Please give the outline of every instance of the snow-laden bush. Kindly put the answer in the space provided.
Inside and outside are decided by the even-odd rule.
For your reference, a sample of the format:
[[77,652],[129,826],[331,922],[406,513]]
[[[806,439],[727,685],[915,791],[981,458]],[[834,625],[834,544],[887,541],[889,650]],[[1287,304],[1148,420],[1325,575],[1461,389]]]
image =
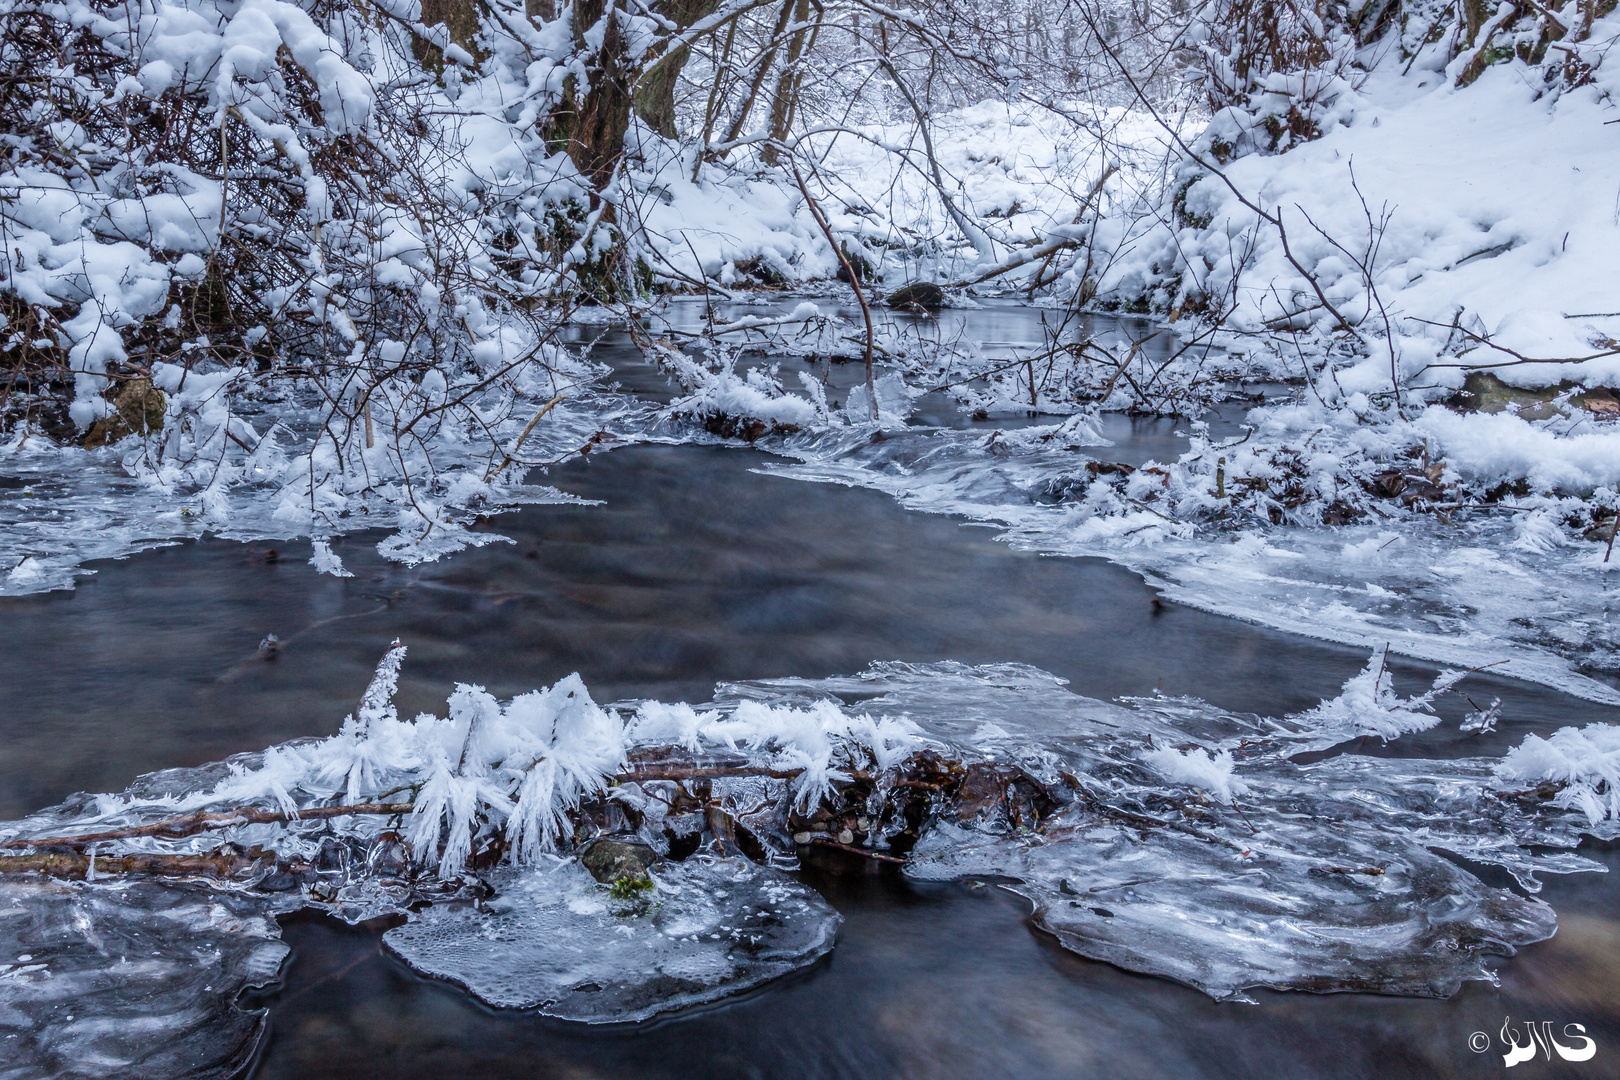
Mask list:
[[587,191],[571,161],[544,138],[572,43],[527,21],[520,5],[489,5],[478,59],[422,23],[415,3],[362,4],[343,0],[171,0],[131,4],[5,0],[0,50],[9,74],[0,96],[0,353],[14,374],[0,411],[18,452],[57,442],[120,443],[125,467],[217,529],[232,519],[231,492],[246,486],[268,491],[279,530],[324,536],[358,524],[401,525],[397,554],[416,558],[455,548],[458,523],[495,501],[517,424],[590,371],[553,342],[566,310],[550,303],[576,261]]
[[323,379],[335,397],[363,403],[381,372],[495,368],[538,345],[537,324],[512,302],[555,280],[555,260],[546,257],[546,206],[580,195],[565,166],[528,127],[549,98],[528,92],[524,41],[509,34],[491,40],[497,49],[477,73],[450,70],[441,78],[415,60],[422,32],[412,5],[358,5],[339,0],[177,0],[131,5],[79,0],[63,4],[8,0],[1,50],[14,77],[6,82],[0,188],[7,349],[44,391],[51,379],[72,379],[71,422],[81,430],[112,410],[102,391],[166,361],[193,370],[289,371]]

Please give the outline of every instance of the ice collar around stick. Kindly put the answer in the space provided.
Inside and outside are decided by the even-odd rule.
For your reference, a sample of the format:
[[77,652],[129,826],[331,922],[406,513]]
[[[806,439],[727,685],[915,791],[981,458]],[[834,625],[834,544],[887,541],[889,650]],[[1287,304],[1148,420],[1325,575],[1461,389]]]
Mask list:
[[[1570,852],[1584,833],[1613,837],[1613,730],[1596,727],[1527,743],[1507,759],[1395,760],[1340,756],[1301,766],[1291,757],[1358,731],[1414,730],[1434,693],[1401,700],[1383,682],[1378,658],[1333,703],[1282,721],[1227,714],[1191,698],[1100,702],[1069,693],[1060,679],[1023,665],[878,664],[856,677],[724,684],[708,706],[646,702],[599,708],[577,676],[502,704],[477,686],[458,686],[446,715],[400,719],[392,703],[404,647],[390,650],[358,709],[332,738],[294,742],[210,766],[148,774],[120,795],[82,796],[0,828],[0,881],[28,917],[1,920],[0,1017],[27,1017],[29,1039],[0,1039],[0,1059],[18,1075],[50,1075],[68,1060],[110,1062],[101,1075],[153,1076],[176,1038],[223,1062],[260,1028],[230,1003],[279,959],[271,915],[312,907],[351,921],[404,915],[384,943],[419,971],[459,983],[487,1003],[590,1022],[633,1020],[742,991],[815,961],[832,947],[840,917],[788,874],[807,845],[828,845],[896,864],[922,880],[1002,875],[1035,904],[1035,923],[1081,954],[1235,999],[1248,987],[1448,995],[1465,979],[1492,978],[1484,960],[1553,933],[1554,912],[1536,899],[1488,886],[1434,851],[1503,866],[1531,893],[1540,874],[1597,868]],[[81,907],[118,912],[95,925],[172,923],[184,932],[157,934],[156,968],[127,967],[84,935]],[[221,1024],[172,1031],[108,1022],[146,1000],[184,1000],[201,978]],[[242,941],[220,971],[188,963],[192,925]],[[67,973],[94,991],[75,1006],[94,1022],[56,1023],[53,1009]],[[229,1048],[205,1031],[238,1031]]]

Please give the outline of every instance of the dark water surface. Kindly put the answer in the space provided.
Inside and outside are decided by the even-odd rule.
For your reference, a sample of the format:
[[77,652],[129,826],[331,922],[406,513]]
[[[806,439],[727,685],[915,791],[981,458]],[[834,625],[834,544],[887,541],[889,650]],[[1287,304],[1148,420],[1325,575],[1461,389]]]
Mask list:
[[[308,543],[191,542],[100,565],[75,591],[0,600],[0,645],[6,689],[0,704],[0,819],[18,816],[76,790],[115,791],[150,769],[203,763],[300,736],[331,734],[354,705],[389,642],[399,636],[410,648],[401,685],[401,712],[440,711],[455,681],[476,682],[505,698],[579,671],[599,702],[635,697],[703,701],[721,679],[848,674],[879,660],[1029,663],[1066,677],[1076,692],[1102,698],[1155,693],[1197,695],[1229,709],[1278,715],[1311,707],[1366,664],[1367,654],[1156,601],[1143,579],[1101,560],[1048,557],[1010,550],[984,528],[905,511],[883,494],[761,475],[764,454],[735,448],[642,446],[554,469],[553,484],[606,505],[534,507],[493,519],[488,527],[511,539],[408,570],[376,554],[376,536],[354,535],[334,545],[356,577],[344,581],[312,571]],[[1387,752],[1431,753],[1448,741],[1469,752],[1500,753],[1528,731],[1618,716],[1616,711],[1527,684],[1480,674],[1465,685],[1505,700],[1502,735],[1484,739],[1459,736],[1452,725],[1392,744]],[[1426,664],[1391,660],[1407,690],[1434,675]],[[268,657],[258,646],[273,633],[281,645]]]
[[[748,998],[636,1027],[589,1028],[540,1018],[503,1015],[481,1007],[455,987],[422,979],[380,949],[381,928],[349,929],[327,918],[296,921],[285,930],[294,953],[284,989],[271,1000],[273,1027],[256,1080],[428,1080],[432,1078],[689,1078],[788,1080],[1111,1078],[1490,1078],[1505,1075],[1496,1030],[1512,1015],[1522,1043],[1525,1019],[1583,1023],[1600,1049],[1589,1063],[1529,1061],[1507,1076],[1608,1078],[1620,1067],[1620,925],[1614,921],[1613,890],[1592,875],[1555,881],[1545,891],[1560,913],[1560,934],[1506,963],[1500,989],[1474,982],[1446,1002],[1361,995],[1321,996],[1256,992],[1257,1005],[1219,1004],[1192,990],[1081,959],[1026,924],[1027,903],[995,886],[908,883],[895,872],[831,864],[801,872],[846,918],[837,947],[821,965]],[[1474,1031],[1487,1031],[1494,1046],[1481,1054],[1468,1049]],[[1620,870],[1620,851],[1590,852]]]
[[[407,571],[377,557],[374,537],[352,536],[338,547],[355,579],[315,575],[307,545],[198,541],[103,565],[74,592],[0,600],[0,817],[14,817],[77,789],[118,790],[144,770],[203,762],[299,736],[332,734],[394,636],[408,645],[400,709],[441,711],[453,681],[479,682],[503,698],[579,670],[599,701],[641,696],[704,701],[718,679],[851,673],[877,659],[1026,662],[1063,675],[1083,695],[1194,694],[1231,709],[1277,714],[1310,707],[1366,664],[1366,654],[1156,602],[1144,581],[1103,561],[1043,557],[1009,550],[984,529],[905,511],[881,494],[761,475],[756,451],[708,447],[633,447],[555,469],[549,481],[606,506],[529,508],[489,523],[511,540]],[[286,928],[294,953],[284,988],[263,998],[273,1017],[259,1077],[1277,1077],[1499,1076],[1501,1051],[1470,1052],[1469,1034],[1527,1020],[1585,1024],[1600,1050],[1590,1063],[1528,1062],[1511,1075],[1620,1077],[1620,891],[1610,875],[1552,879],[1544,895],[1560,912],[1560,935],[1504,964],[1502,988],[1473,983],[1452,1001],[1261,994],[1259,1005],[1216,1004],[1194,992],[1083,960],[1027,926],[1025,902],[992,886],[916,885],[860,865],[821,864],[803,872],[847,918],[838,949],[816,969],[743,1000],[635,1028],[592,1029],[484,1010],[455,988],[421,979],[380,951],[379,931],[302,918]],[[1504,697],[1503,733],[1474,741],[1447,728],[1392,745],[1390,753],[1499,753],[1531,730],[1617,718],[1614,711],[1528,685],[1477,676],[1479,693]],[[1395,663],[1404,690],[1433,675],[1425,664]],[[1620,869],[1620,855],[1600,844],[1590,854]],[[282,642],[272,655],[258,649],[268,633]]]

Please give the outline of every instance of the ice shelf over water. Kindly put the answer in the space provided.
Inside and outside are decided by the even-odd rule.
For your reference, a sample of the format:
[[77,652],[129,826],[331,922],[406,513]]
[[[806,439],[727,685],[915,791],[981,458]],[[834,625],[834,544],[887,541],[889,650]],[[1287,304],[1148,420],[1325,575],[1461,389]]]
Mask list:
[[[709,705],[594,704],[577,676],[503,704],[469,685],[452,694],[448,716],[400,720],[390,702],[405,649],[395,647],[342,732],[209,766],[149,774],[120,795],[78,796],[0,830],[0,1075],[165,1077],[183,1060],[200,1075],[223,1074],[251,1054],[263,1017],[234,1005],[241,990],[273,981],[284,954],[273,916],[309,907],[349,921],[402,917],[383,943],[421,973],[454,981],[488,1004],[589,1022],[631,1021],[744,991],[813,963],[832,948],[840,916],[791,874],[805,845],[829,844],[894,860],[917,880],[996,878],[1034,903],[1034,922],[1076,953],[1241,1001],[1248,987],[1449,996],[1466,979],[1494,979],[1489,960],[1552,935],[1557,917],[1537,898],[1538,874],[1602,870],[1572,851],[1584,835],[1620,835],[1614,797],[1620,750],[1609,725],[1531,737],[1503,759],[1395,760],[1341,754],[1302,765],[1295,756],[1363,734],[1421,729],[1451,675],[1425,696],[1396,698],[1378,656],[1333,702],[1282,720],[1226,713],[1192,698],[1102,702],[1070,693],[1060,679],[1028,666],[878,663],[856,676],[722,684]],[[649,860],[645,878],[601,884],[578,858],[592,836],[620,837]],[[1490,887],[1447,855],[1505,868],[1520,889]]]
[[1142,575],[1169,600],[1305,636],[1368,648],[1389,646],[1401,654],[1460,667],[1499,663],[1496,671],[1606,704],[1620,704],[1620,690],[1582,672],[1620,673],[1620,626],[1614,615],[1620,586],[1597,543],[1578,550],[1525,543],[1515,514],[1484,514],[1468,520],[1405,514],[1396,522],[1326,527],[1283,526],[1224,532],[1175,521],[1149,508],[1122,515],[1097,515],[1064,491],[1087,478],[1087,462],[1108,461],[1113,452],[1101,437],[1082,438],[1054,423],[1004,432],[888,426],[878,440],[867,430],[829,428],[789,439],[782,449],[796,462],[766,467],[772,475],[871,488],[889,493],[910,509],[957,515],[1003,528],[999,539],[1021,549],[1056,555],[1104,557]]
[[541,1014],[586,1022],[639,1021],[658,1013],[745,991],[808,964],[832,949],[841,918],[816,893],[779,872],[742,859],[697,856],[656,872],[657,902],[613,898],[574,860],[559,860],[555,866],[496,870],[487,877],[496,897],[481,904],[435,905],[383,936],[385,945],[417,971],[461,984],[481,1000],[496,1007],[538,1010]]

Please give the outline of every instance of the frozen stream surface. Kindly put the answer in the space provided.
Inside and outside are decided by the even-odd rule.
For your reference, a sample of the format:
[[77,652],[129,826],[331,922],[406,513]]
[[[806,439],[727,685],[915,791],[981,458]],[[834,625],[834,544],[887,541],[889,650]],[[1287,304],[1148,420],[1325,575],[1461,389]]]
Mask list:
[[[228,1071],[251,1047],[257,1018],[236,1007],[237,995],[272,979],[285,953],[272,916],[314,907],[352,923],[403,916],[382,942],[416,970],[457,983],[489,1005],[596,1023],[630,1021],[736,994],[816,961],[832,947],[840,917],[817,893],[781,873],[822,836],[850,848],[849,818],[816,819],[834,784],[871,769],[873,791],[857,804],[862,843],[920,880],[999,879],[1034,903],[1034,922],[1078,954],[1239,1001],[1253,988],[1453,996],[1465,980],[1495,980],[1485,961],[1552,936],[1558,924],[1537,876],[1607,869],[1571,851],[1586,833],[1613,839],[1615,819],[1544,789],[1507,759],[1374,759],[1345,754],[1302,765],[1292,758],[1342,741],[1370,723],[1422,723],[1422,702],[1366,696],[1382,658],[1320,709],[1281,721],[1225,712],[1191,698],[1102,702],[1072,694],[1057,677],[1025,665],[879,664],[856,676],[728,683],[703,707],[643,702],[602,710],[575,677],[502,706],[473,686],[452,694],[448,716],[401,720],[390,700],[403,650],[395,650],[343,732],[214,765],[147,775],[121,795],[83,796],[0,828],[10,859],[43,859],[44,879],[8,886],[0,931],[0,1025],[13,1075],[172,1075],[177,1060]],[[539,745],[557,764],[546,785],[598,756],[618,778],[605,819],[658,855],[644,893],[608,890],[572,859],[541,852],[483,873],[415,868],[410,848],[437,860],[442,813],[448,848],[503,812],[520,856],[527,780],[515,809],[501,789],[510,761]],[[668,747],[682,748],[703,778],[703,812],[683,812],[697,781],[668,779]],[[928,800],[922,821],[896,797],[952,769],[961,779]],[[1445,855],[1503,868],[1518,890],[1490,885]],[[140,866],[181,880],[163,885],[123,876]],[[566,805],[564,794],[547,794],[535,826]],[[904,859],[885,853],[909,830],[919,834]],[[450,773],[444,747],[461,747],[461,763]],[[758,861],[730,854],[747,837]],[[415,806],[388,802],[413,790]]]
[[[1159,557],[1184,541],[1088,548],[1050,532],[1069,511],[1042,494],[1077,452],[996,439],[953,420],[845,443],[825,433],[788,448],[797,461],[714,447],[634,446],[551,471],[546,502],[473,527],[512,539],[408,569],[378,557],[375,532],[333,543],[354,578],[317,574],[308,542],[200,540],[90,565],[76,592],[0,598],[8,688],[0,718],[0,839],[43,871],[0,878],[0,1076],[257,1076],[454,1075],[816,1076],[927,1075],[1437,1075],[1481,1067],[1467,1039],[1512,1017],[1581,1022],[1606,1051],[1620,1035],[1620,925],[1613,918],[1616,760],[1603,598],[1555,585],[1544,612],[1516,630],[1458,592],[1483,578],[1427,571],[1421,531],[1350,556],[1343,532],[1309,559],[1281,555],[1287,536],[1194,550],[1178,571]],[[650,892],[621,896],[583,872],[569,844],[439,877],[433,860],[454,835],[453,798],[425,867],[410,848],[438,767],[497,788],[512,767],[497,747],[469,774],[470,712],[447,700],[456,681],[488,687],[499,737],[565,748],[578,717],[623,809],[594,824],[654,848]],[[704,789],[712,813],[691,813],[672,781],[625,778],[639,752],[668,746],[733,774]],[[341,726],[394,637],[410,647],[396,692],[365,739]],[[1140,460],[1175,452],[1172,421],[1112,429],[1110,460]],[[861,803],[817,818],[805,777],[872,776]],[[951,763],[961,776],[924,814],[900,796],[922,776],[919,754]],[[1369,645],[1470,667],[1510,652],[1512,664],[1476,673],[1428,701],[1436,671]],[[514,698],[564,683],[582,694],[575,720],[519,710]],[[130,829],[227,808],[260,815],[183,835]],[[1336,615],[1264,599],[1294,587],[1342,597]],[[500,833],[519,787],[469,795]],[[391,815],[335,813],[344,803],[417,801]],[[1534,562],[1483,532],[1474,557]],[[945,514],[1011,529],[1009,546]],[[143,860],[171,860],[162,876],[127,874]],[[173,535],[140,525],[137,548]],[[1106,553],[1114,563],[1035,555]]]

